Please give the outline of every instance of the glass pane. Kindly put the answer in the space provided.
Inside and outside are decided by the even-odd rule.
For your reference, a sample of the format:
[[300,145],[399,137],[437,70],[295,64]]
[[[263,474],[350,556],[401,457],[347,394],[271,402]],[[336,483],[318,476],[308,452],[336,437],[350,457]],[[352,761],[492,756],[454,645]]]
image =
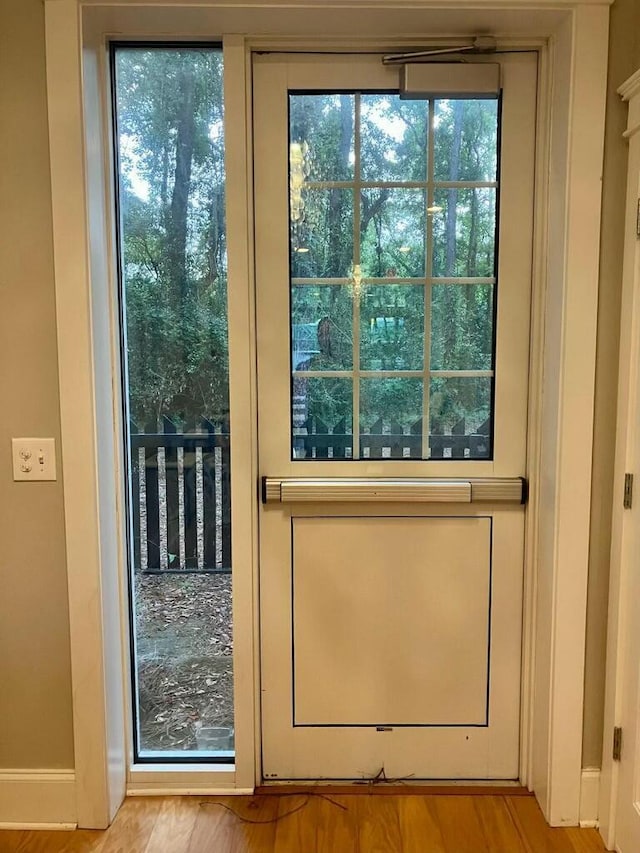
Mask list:
[[380,458],[415,457],[420,458],[422,449],[422,406],[423,384],[422,379],[394,378],[363,379],[360,384],[360,458]]
[[352,325],[353,311],[353,303],[347,287],[327,285],[321,286],[304,285],[292,287],[292,370],[333,370],[350,368],[353,361]]
[[492,370],[493,346],[493,285],[474,285],[446,284],[432,286],[431,325],[431,369],[436,370]]
[[[292,363],[294,371],[342,371],[345,377],[293,377],[294,458],[334,458],[334,452],[351,455],[351,415],[354,403],[358,406],[362,458],[422,457],[423,382],[433,370],[492,370],[494,355],[494,284],[428,284],[427,273],[434,278],[495,278],[496,187],[433,186],[439,182],[495,182],[498,170],[498,100],[440,99],[434,102],[434,150],[429,157],[429,101],[404,101],[390,93],[331,94],[290,96],[290,180],[292,307]],[[490,451],[491,379],[430,378],[430,430],[438,437],[432,458],[450,458],[461,453],[486,458]],[[360,372],[424,371],[425,379],[402,376],[361,377],[353,368],[353,337],[357,328]],[[355,181],[378,183],[361,189],[354,199],[355,187],[318,187],[322,181]],[[425,352],[425,292],[431,298],[429,350]],[[350,439],[334,449],[334,429]],[[424,182],[424,188],[388,186],[400,182]],[[313,279],[341,279],[341,284],[320,286]],[[426,247],[430,235],[432,255],[427,265]]]
[[480,100],[440,99],[435,101],[434,132],[434,171],[436,180],[455,181],[497,181],[498,100],[494,99]]
[[302,204],[298,221],[291,221],[291,274],[293,278],[344,278],[350,276],[353,263],[353,191],[344,189],[307,189],[302,190]]
[[292,159],[301,159],[300,163],[305,178],[311,181],[341,181],[353,179],[354,155],[354,94],[301,95],[290,95],[289,103],[290,141]]
[[124,329],[127,350],[126,401],[130,422],[128,441],[131,506],[130,582],[135,653],[135,748],[138,755],[163,759],[168,753],[190,759],[194,749],[211,757],[232,758],[234,746],[231,599],[230,484],[225,209],[222,53],[211,48],[121,47],[115,53],[120,232]]
[[434,196],[435,206],[440,209],[433,215],[433,275],[448,277],[491,277],[495,275],[496,190],[491,188],[466,189],[437,189]]
[[451,378],[433,377],[430,383],[430,445],[432,458],[490,458],[491,444],[491,401],[492,379],[485,377],[472,377]]
[[361,194],[360,232],[361,238],[361,267],[365,278],[415,277],[425,275],[426,211],[426,192],[420,189],[376,188],[363,190]]
[[365,181],[426,181],[427,151],[428,101],[402,101],[398,95],[387,94],[361,95],[361,178]]
[[360,367],[364,370],[421,370],[424,362],[424,287],[417,285],[381,285],[365,287],[360,303]]
[[293,403],[293,438],[294,458],[343,459],[352,457],[352,415],[353,411],[352,394],[352,379],[347,379],[294,377],[292,393]]

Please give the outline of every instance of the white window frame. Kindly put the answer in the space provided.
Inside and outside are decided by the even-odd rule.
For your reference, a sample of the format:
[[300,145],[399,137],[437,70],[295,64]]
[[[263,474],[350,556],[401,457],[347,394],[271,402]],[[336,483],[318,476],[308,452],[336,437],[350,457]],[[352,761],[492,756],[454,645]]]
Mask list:
[[[531,487],[527,524],[521,781],[534,791],[551,825],[577,825],[579,819],[585,630],[591,475],[593,417],[602,162],[610,0],[473,0],[443,8],[442,0],[417,0],[400,10],[393,0],[353,0],[344,8],[334,0],[296,0],[296,16],[276,3],[204,0],[186,6],[175,0],[149,0],[133,7],[115,0],[45,0],[46,49],[65,515],[72,661],[77,823],[87,828],[108,826],[126,792],[248,792],[260,780],[258,635],[257,630],[257,471],[251,172],[250,48],[318,49],[322,31],[326,48],[349,50],[413,46],[417,40],[402,33],[452,33],[497,32],[504,47],[537,47],[541,57],[528,471]],[[113,245],[112,165],[104,81],[106,37],[194,39],[194,32],[209,41],[222,37],[225,54],[225,85],[230,326],[247,334],[231,339],[230,362],[232,442],[236,741],[236,768],[129,769],[127,702],[129,663],[122,622],[126,557],[124,542],[123,458]],[[362,21],[387,17],[385,28],[362,33]],[[392,37],[399,14],[416,24]],[[238,22],[245,21],[247,36],[238,36]]]

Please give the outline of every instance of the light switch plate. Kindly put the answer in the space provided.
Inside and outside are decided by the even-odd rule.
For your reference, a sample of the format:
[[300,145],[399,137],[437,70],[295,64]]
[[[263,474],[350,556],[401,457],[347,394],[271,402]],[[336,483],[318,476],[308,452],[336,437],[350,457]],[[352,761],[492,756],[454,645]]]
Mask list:
[[56,479],[55,440],[51,438],[12,438],[13,481],[52,481]]

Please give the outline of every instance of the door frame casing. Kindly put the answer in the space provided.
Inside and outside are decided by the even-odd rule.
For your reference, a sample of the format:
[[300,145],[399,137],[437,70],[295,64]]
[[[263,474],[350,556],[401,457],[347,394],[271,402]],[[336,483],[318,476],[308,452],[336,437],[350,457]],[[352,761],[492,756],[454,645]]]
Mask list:
[[630,611],[629,586],[637,540],[634,525],[635,520],[625,508],[622,501],[625,473],[630,472],[638,479],[638,426],[640,374],[640,276],[638,268],[637,214],[640,191],[640,69],[619,87],[618,92],[628,106],[627,126],[623,135],[629,142],[625,211],[619,369],[614,489],[615,501],[612,514],[612,537],[610,570],[604,732],[604,742],[599,809],[601,831],[605,842],[613,850],[616,839],[616,819],[619,789],[620,763],[613,759],[612,750],[608,748],[614,727],[623,725],[626,686],[625,665],[629,655],[637,654],[637,649],[630,648],[627,634]]
[[[118,422],[117,354],[114,349],[113,211],[109,202],[109,161],[104,134],[90,134],[93,111],[105,107],[87,102],[87,70],[95,59],[82,31],[106,13],[111,33],[121,18],[120,33],[159,38],[168,31],[153,12],[176,15],[172,38],[194,37],[194,21],[200,20],[200,32],[222,36],[235,72],[227,107],[229,259],[229,308],[231,325],[245,334],[231,343],[231,412],[238,477],[234,481],[234,617],[236,629],[236,703],[244,730],[236,776],[218,782],[244,790],[259,780],[257,607],[256,434],[249,53],[253,47],[292,45],[291,38],[226,36],[224,17],[242,11],[244,2],[190,6],[167,2],[125,8],[118,1],[46,0],[45,9],[54,250],[72,666],[77,814],[79,826],[107,826],[124,794],[129,756],[124,734],[127,660],[121,621],[122,591],[112,578],[123,578],[122,448]],[[578,823],[581,767],[583,686],[592,437],[593,420],[602,153],[608,37],[608,2],[572,2],[468,0],[464,9],[452,9],[449,16],[477,13],[500,33],[505,12],[522,45],[543,42],[537,187],[528,476],[532,484],[527,527],[521,780],[534,790],[551,825]],[[301,46],[313,36],[312,16],[320,14],[334,26],[339,14],[332,1],[298,0],[310,23],[294,44]],[[371,48],[376,40],[362,41],[361,25],[357,36],[333,31],[325,44],[347,50]],[[360,20],[365,7],[385,11],[393,33],[393,3],[388,0],[351,0]],[[442,15],[442,3],[415,0],[415,15],[426,33],[429,13]],[[265,1],[258,6],[270,8],[270,20],[287,35],[287,11]],[[175,772],[172,790],[194,790],[194,779]],[[408,36],[378,40],[379,48],[414,44]],[[211,773],[202,777],[201,790],[216,784]]]

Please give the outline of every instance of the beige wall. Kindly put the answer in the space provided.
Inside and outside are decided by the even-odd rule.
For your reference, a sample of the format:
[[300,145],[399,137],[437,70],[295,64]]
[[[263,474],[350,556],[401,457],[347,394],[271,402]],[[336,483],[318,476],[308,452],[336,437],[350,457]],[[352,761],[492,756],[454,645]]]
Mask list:
[[616,0],[611,12],[609,71],[603,182],[603,202],[601,242],[601,261],[595,410],[592,506],[588,598],[584,728],[583,735],[583,766],[600,767],[603,739],[604,686],[611,526],[612,486],[617,388],[618,344],[622,266],[624,203],[626,191],[626,164],[627,146],[622,134],[626,126],[626,108],[615,91],[640,65],[640,2],[636,0]]
[[[71,695],[61,480],[54,484],[13,484],[11,477],[10,436],[59,436],[54,299],[44,57],[43,6],[41,0],[1,0],[0,5],[0,289],[3,309],[0,313],[0,398],[4,402],[0,431],[0,767],[72,767]],[[622,224],[626,148],[621,136],[626,113],[614,89],[640,65],[640,4],[635,0],[618,0],[612,10],[611,51],[603,198],[602,264],[598,347],[592,517],[583,765],[599,767],[601,756],[610,518],[620,293]]]
[[73,766],[71,691],[62,483],[13,483],[9,442],[12,436],[55,437],[59,448],[59,416],[49,168],[44,55],[44,12],[42,0],[1,0],[0,5],[0,295],[0,398],[2,405],[0,427],[0,768],[68,768]]

